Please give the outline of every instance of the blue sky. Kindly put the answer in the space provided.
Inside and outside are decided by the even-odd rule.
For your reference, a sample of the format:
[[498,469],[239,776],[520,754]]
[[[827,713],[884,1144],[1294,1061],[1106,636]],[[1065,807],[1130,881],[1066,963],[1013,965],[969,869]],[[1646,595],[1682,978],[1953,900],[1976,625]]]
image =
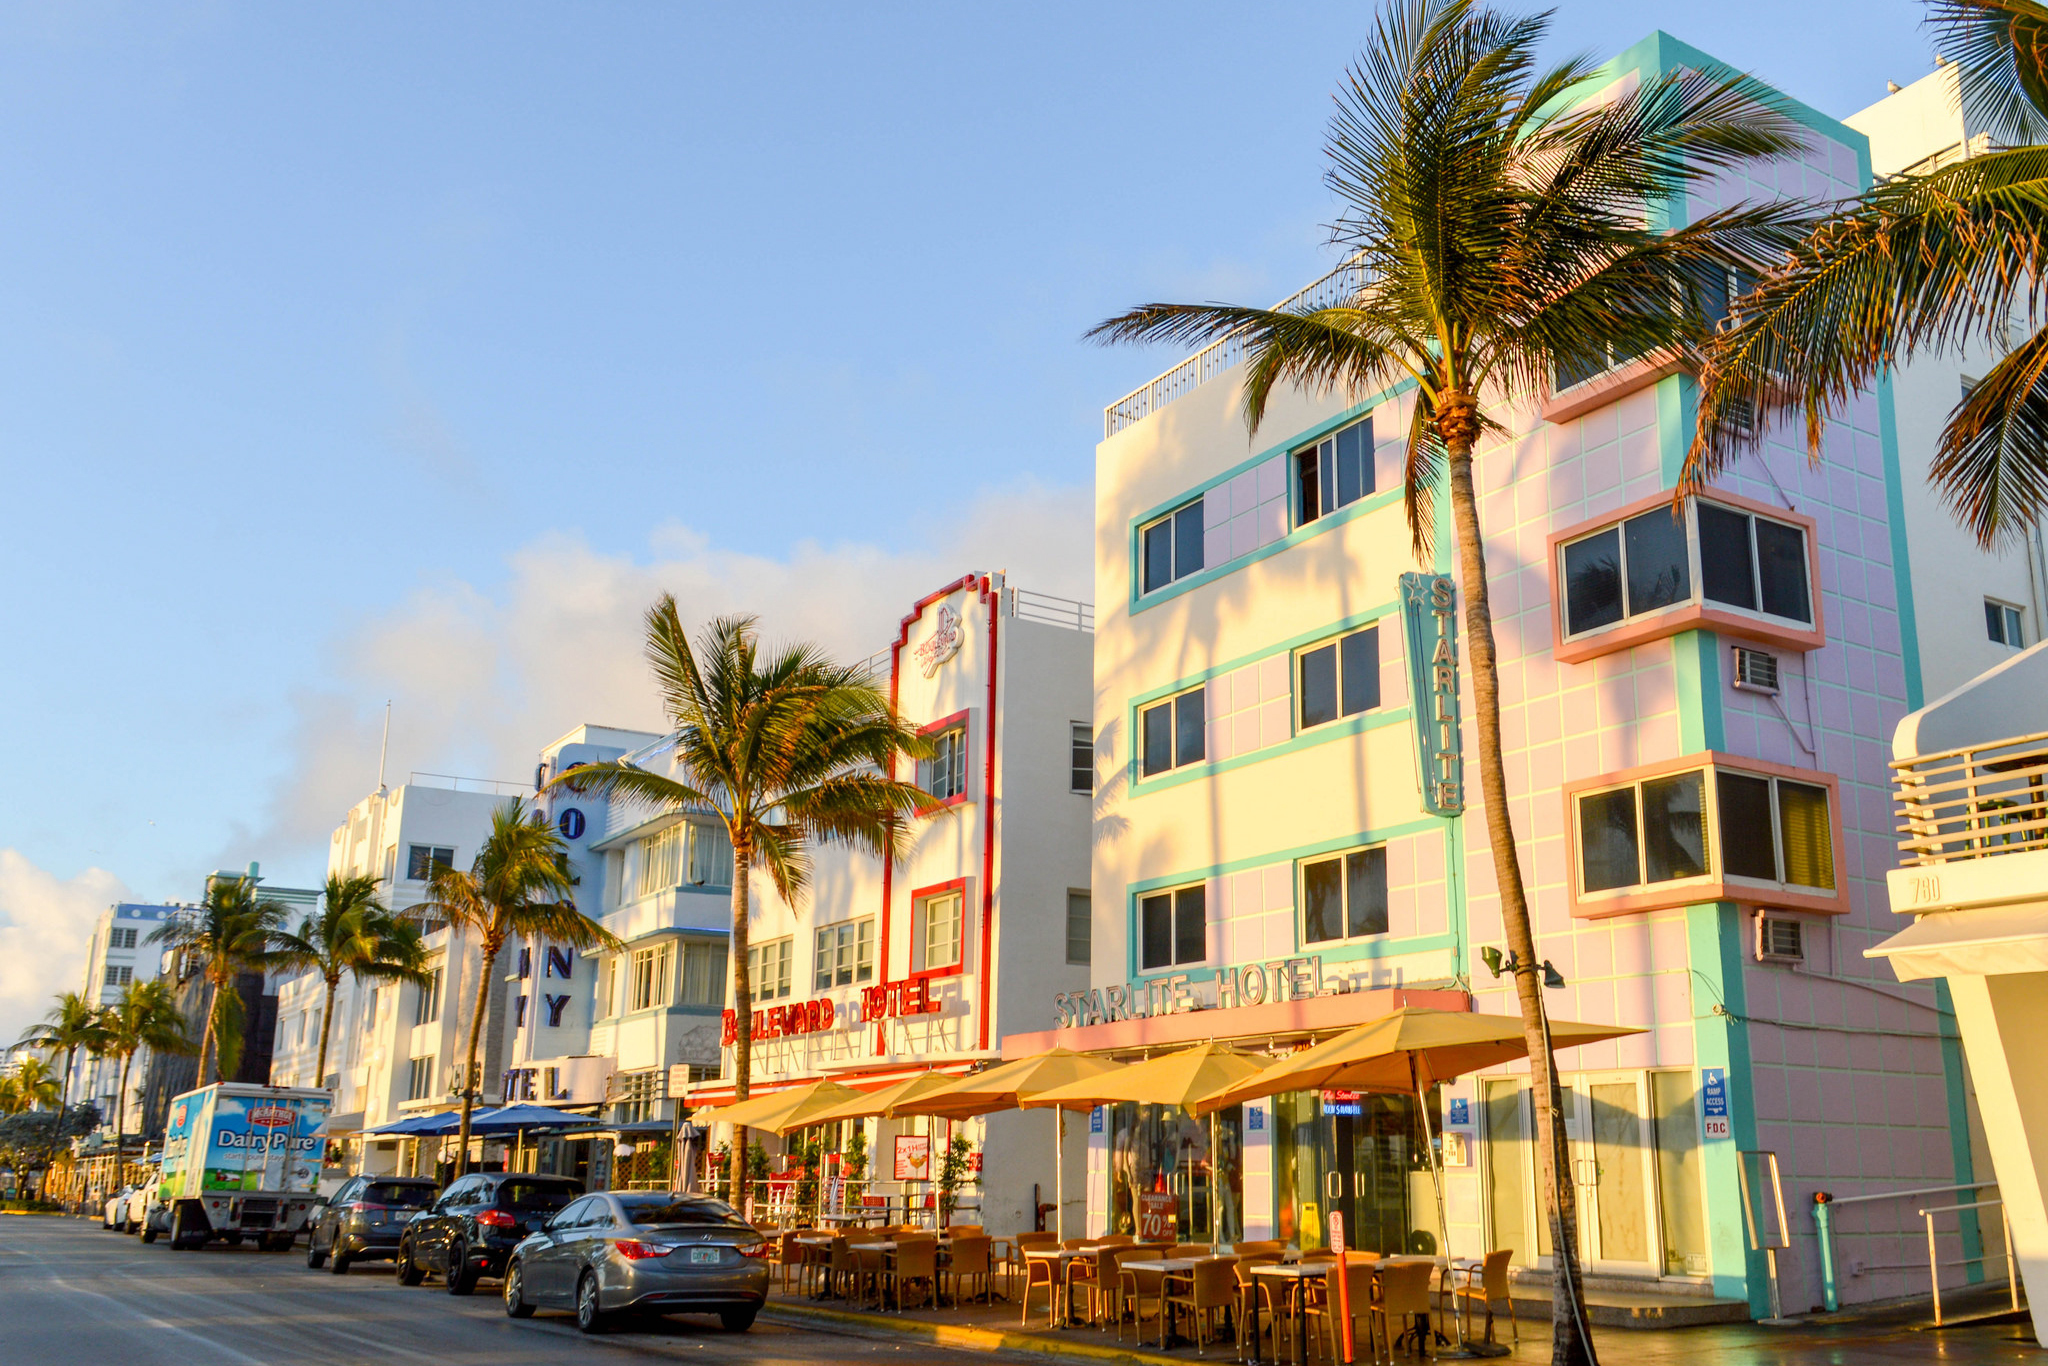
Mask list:
[[[0,794],[0,926],[61,893],[83,907],[115,883],[146,899],[195,896],[204,870],[256,858],[281,881],[318,878],[328,829],[375,780],[376,719],[399,696],[391,768],[517,775],[541,744],[580,720],[644,722],[630,622],[652,587],[696,584],[705,609],[741,606],[851,647],[880,638],[909,585],[958,572],[990,547],[976,524],[1015,511],[1012,568],[1047,587],[1086,593],[1085,531],[1031,532],[1083,520],[1100,408],[1169,359],[1083,345],[1082,329],[1118,307],[1159,296],[1272,300],[1327,268],[1318,142],[1333,80],[1366,35],[1369,5],[278,5],[158,1],[0,8],[0,464],[7,492],[0,715],[15,777]],[[1610,54],[1659,26],[1839,117],[1930,66],[1914,6],[1782,3],[1564,5],[1553,48]],[[843,579],[875,587],[798,607],[804,584]]]

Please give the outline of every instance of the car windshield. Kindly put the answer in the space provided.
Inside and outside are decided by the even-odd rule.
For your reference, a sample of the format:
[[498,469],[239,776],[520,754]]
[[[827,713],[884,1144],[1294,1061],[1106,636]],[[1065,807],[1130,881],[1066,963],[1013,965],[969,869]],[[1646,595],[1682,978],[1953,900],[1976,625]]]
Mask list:
[[550,1212],[561,1209],[581,1192],[572,1186],[511,1180],[500,1187],[499,1204],[513,1208]]
[[743,1228],[748,1226],[730,1206],[721,1201],[700,1197],[667,1193],[655,1193],[644,1195],[625,1195],[618,1198],[628,1218],[636,1227],[645,1228],[683,1226]]
[[372,1183],[364,1187],[359,1198],[365,1202],[404,1208],[424,1208],[433,1202],[435,1195],[434,1187],[400,1183]]

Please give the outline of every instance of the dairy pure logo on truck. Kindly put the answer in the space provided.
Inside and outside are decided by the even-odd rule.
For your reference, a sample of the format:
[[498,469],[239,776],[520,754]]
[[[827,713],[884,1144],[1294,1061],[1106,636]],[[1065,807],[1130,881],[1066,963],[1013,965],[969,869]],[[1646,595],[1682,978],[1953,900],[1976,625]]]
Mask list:
[[321,1134],[328,1106],[324,1100],[244,1098],[224,1095],[217,1099],[211,1120],[203,1187],[208,1191],[314,1190],[326,1140]]

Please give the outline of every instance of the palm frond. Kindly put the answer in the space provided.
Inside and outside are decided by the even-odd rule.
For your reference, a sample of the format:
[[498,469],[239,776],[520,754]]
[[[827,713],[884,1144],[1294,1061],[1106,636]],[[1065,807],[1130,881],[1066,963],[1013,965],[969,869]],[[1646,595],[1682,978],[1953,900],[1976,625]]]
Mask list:
[[2048,514],[2048,331],[2040,331],[2009,353],[1964,397],[1952,413],[1930,468],[1930,478],[1956,517],[1987,549],[2020,537]]
[[1935,0],[1929,6],[1928,25],[1935,30],[1938,49],[1957,66],[1963,110],[1969,125],[1988,129],[1996,140],[2012,146],[2048,140],[2048,8],[2032,0]]

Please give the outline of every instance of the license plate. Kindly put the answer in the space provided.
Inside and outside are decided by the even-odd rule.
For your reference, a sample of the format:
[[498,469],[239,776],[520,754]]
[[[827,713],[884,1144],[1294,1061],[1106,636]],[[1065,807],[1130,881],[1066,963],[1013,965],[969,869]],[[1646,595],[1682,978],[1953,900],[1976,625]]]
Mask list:
[[721,1258],[721,1249],[714,1247],[698,1247],[690,1249],[690,1264],[716,1264]]

